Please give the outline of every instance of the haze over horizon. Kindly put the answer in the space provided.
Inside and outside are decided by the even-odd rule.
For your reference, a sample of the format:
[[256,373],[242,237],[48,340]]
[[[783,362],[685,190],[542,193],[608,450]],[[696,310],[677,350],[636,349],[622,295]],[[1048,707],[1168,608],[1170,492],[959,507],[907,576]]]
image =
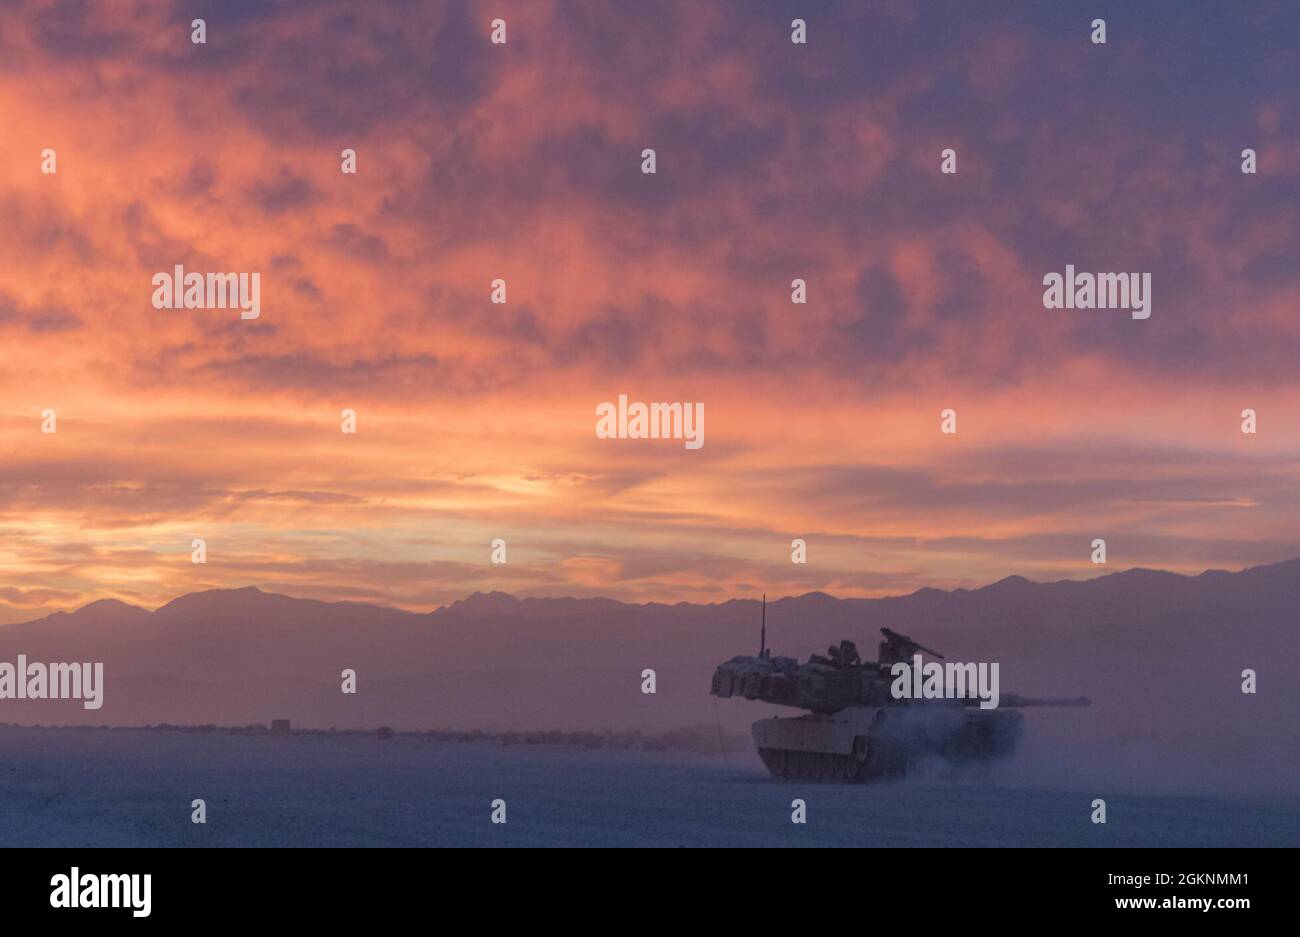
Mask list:
[[[519,600],[489,593],[423,614],[354,604],[329,604],[241,588],[181,596],[154,612],[104,601],[68,615],[0,627],[0,662],[94,661],[103,663],[103,707],[88,711],[81,700],[6,699],[3,721],[11,724],[125,726],[169,724],[242,726],[285,717],[298,727],[669,732],[691,726],[712,726],[740,736],[757,717],[798,714],[800,710],[708,695],[716,664],[758,650],[760,617],[756,599],[711,605],[628,605],[608,600],[563,598]],[[1031,746],[1014,770],[1053,786],[1076,784],[1084,777],[1134,788],[1296,794],[1300,769],[1300,659],[1295,656],[1300,559],[1235,573],[1212,571],[1195,577],[1134,569],[1080,582],[1035,583],[1013,576],[977,590],[920,592],[890,599],[839,599],[817,593],[768,602],[766,644],[777,655],[804,659],[848,638],[871,660],[883,626],[910,635],[954,661],[998,661],[1003,693],[1090,698],[1090,707],[1030,711]],[[357,694],[339,692],[345,669],[357,677]],[[1258,693],[1242,693],[1246,668],[1258,678]],[[655,694],[641,689],[647,667],[658,675]]]
[[[817,591],[858,598],[981,585],[1015,573],[1039,580],[1091,578],[1104,569],[1235,570],[1300,556],[1300,103],[1299,7],[1173,3],[1003,4],[994,17],[969,4],[591,3],[272,4],[250,0],[62,4],[23,0],[0,7],[0,207],[0,624],[109,597],[152,609],[179,595],[246,584],[288,595],[426,611],[476,591],[677,602]],[[1066,267],[1151,273],[1152,315],[1043,307],[1042,276]],[[151,276],[179,264],[193,271],[259,271],[262,314],[151,307]],[[706,442],[597,439],[595,408],[624,394],[641,401],[701,401],[706,409]],[[791,15],[809,17],[809,44],[791,45]],[[1088,43],[1087,19],[1108,18],[1108,43]],[[508,18],[509,44],[489,45],[488,23]],[[206,16],[208,43],[190,43],[188,22]],[[1108,567],[1089,562],[1093,539],[1107,540]],[[657,174],[639,172],[642,148],[657,149]],[[944,147],[959,154],[955,176],[938,172]],[[339,172],[343,147],[356,149],[358,174]],[[791,539],[807,540],[808,563],[790,563]],[[807,304],[791,304],[791,279],[807,280]],[[1245,147],[1258,151],[1258,174],[1239,171]],[[1242,409],[1258,412],[1258,434],[1240,432]],[[190,563],[192,539],[207,540],[207,564]],[[339,432],[344,408],[357,411],[357,435]],[[958,433],[938,432],[944,409],[957,411]],[[43,149],[57,150],[57,174],[39,171]],[[507,304],[489,301],[494,278],[508,282]],[[39,431],[45,409],[58,412],[57,434]],[[508,543],[507,564],[489,561],[496,538]]]

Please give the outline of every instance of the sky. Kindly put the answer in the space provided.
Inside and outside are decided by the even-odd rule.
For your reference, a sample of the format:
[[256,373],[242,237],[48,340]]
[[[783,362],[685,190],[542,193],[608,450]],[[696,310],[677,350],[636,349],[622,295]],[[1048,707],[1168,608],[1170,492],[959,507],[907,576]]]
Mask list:
[[[1086,578],[1118,568],[1235,569],[1300,556],[1300,47],[1300,7],[1287,3],[1134,3],[529,2],[444,3],[18,2],[0,9],[0,624],[111,597],[150,608],[197,589],[244,587],[426,610],[483,590],[673,602],[812,592],[866,596],[981,585],[1014,573],[1037,579]],[[152,277],[179,264],[191,271],[260,273],[261,317],[244,321],[234,309],[154,309]],[[1152,274],[1151,318],[1119,310],[1043,308],[1043,275],[1077,269]],[[703,403],[706,441],[597,438],[596,406],[619,398]],[[1091,562],[1093,539],[1107,540],[1107,567]],[[793,18],[807,20],[807,44],[791,43]],[[806,280],[807,303],[791,303],[791,279]],[[207,43],[191,42],[192,18],[206,19]],[[356,150],[357,173],[340,172],[342,149]],[[807,563],[791,563],[792,539],[807,541]],[[1093,18],[1106,18],[1107,43],[1091,42]],[[506,44],[488,41],[496,17],[507,22]],[[190,562],[194,537],[206,540],[207,563]],[[944,148],[956,150],[957,173],[939,171]],[[1244,148],[1257,151],[1258,172],[1241,172]],[[490,302],[495,278],[507,281],[507,303]],[[357,433],[341,432],[342,410],[356,410]],[[1257,411],[1258,432],[1240,431],[1245,408]],[[956,411],[956,434],[939,431],[945,409]],[[643,149],[655,149],[656,173],[642,173]],[[57,172],[41,172],[44,149],[55,149]],[[491,562],[494,539],[506,541],[506,563]]]

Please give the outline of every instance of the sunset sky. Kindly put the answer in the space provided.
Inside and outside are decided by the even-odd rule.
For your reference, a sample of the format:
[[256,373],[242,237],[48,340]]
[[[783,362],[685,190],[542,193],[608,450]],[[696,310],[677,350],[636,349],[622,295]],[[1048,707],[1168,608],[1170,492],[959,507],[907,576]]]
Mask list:
[[[1075,579],[1139,565],[1193,573],[1300,557],[1300,7],[1293,3],[1029,3],[625,2],[5,2],[0,17],[0,623],[114,598],[152,608],[188,591],[252,585],[293,595],[428,609],[482,590],[677,602],[806,592],[875,595],[984,584],[1007,575]],[[1137,322],[1124,310],[1044,309],[1042,277],[1072,264],[1082,270],[1152,273],[1152,317]],[[706,441],[597,439],[595,407],[622,394],[639,401],[702,401]],[[196,272],[260,272],[262,311],[153,309],[151,277],[178,264]],[[207,18],[207,45],[190,42],[191,18]],[[1108,567],[1089,562],[1096,537],[1108,541]],[[807,19],[807,45],[790,43],[792,18]],[[790,563],[793,537],[807,539],[808,564]],[[1089,41],[1092,18],[1107,18],[1107,44]],[[957,175],[939,173],[943,148],[957,150]],[[194,537],[208,541],[207,565],[189,562]],[[507,280],[508,304],[490,303],[491,280]],[[357,435],[339,431],[344,407],[358,411]],[[342,149],[356,149],[358,174],[340,173]],[[507,44],[488,42],[495,17],[507,20]],[[1258,151],[1258,174],[1241,173],[1242,149]],[[789,301],[794,277],[807,280],[807,305]],[[1258,434],[1241,433],[1242,409],[1257,410]],[[507,541],[508,563],[490,563],[492,539]],[[943,409],[957,411],[957,434],[939,433]],[[640,172],[645,147],[657,150],[657,174]],[[57,174],[41,173],[43,149],[57,151]],[[57,434],[41,433],[43,410],[57,411]]]

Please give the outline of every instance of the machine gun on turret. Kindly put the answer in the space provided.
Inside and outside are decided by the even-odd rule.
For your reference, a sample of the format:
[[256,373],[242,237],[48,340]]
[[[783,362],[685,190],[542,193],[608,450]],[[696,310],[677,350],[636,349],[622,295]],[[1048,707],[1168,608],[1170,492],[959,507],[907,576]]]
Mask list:
[[941,660],[945,659],[943,655],[925,647],[916,642],[909,637],[895,632],[883,626],[880,630],[886,639],[880,642],[878,649],[878,662],[882,671],[886,670],[894,664],[908,659],[918,652],[928,654]]

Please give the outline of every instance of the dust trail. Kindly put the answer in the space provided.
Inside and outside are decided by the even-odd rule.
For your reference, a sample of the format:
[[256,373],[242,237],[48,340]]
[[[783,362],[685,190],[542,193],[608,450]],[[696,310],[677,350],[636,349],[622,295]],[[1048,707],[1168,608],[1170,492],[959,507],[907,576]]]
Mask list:
[[1300,802],[1300,735],[1268,735],[1244,724],[1235,730],[1211,729],[1199,734],[1168,728],[1162,730],[1149,727],[1118,732],[1085,711],[1054,721],[1043,713],[1028,713],[1025,737],[1015,757],[994,767],[989,776],[993,783],[1042,789],[1108,791],[1136,794],[1183,794],[1247,797],[1270,796],[1289,802]]

